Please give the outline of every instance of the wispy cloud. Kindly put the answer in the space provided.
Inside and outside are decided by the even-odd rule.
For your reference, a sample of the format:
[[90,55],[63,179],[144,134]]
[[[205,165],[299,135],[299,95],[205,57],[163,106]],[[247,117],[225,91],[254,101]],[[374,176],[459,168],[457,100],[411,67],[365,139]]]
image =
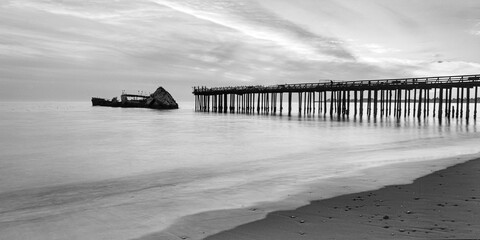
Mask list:
[[480,36],[480,22],[477,23],[473,26],[469,32],[471,34],[475,36]]
[[152,4],[147,1],[139,0],[141,1],[129,1],[121,0],[117,1],[95,0],[75,1],[69,0],[64,1],[46,0],[31,1],[29,0],[16,0],[14,1],[10,1],[6,6],[10,7],[28,9],[32,9],[60,15],[103,21],[107,21],[119,18],[125,19],[132,18],[142,18],[154,15],[156,12],[154,7],[152,10]]
[[236,30],[244,34],[253,38],[274,43],[280,47],[288,50],[299,57],[311,60],[328,61],[349,61],[355,58],[343,47],[341,42],[337,39],[312,33],[303,27],[295,24],[270,12],[254,2],[220,1],[207,2],[198,0],[175,1],[161,0],[153,0],[154,2],[207,21]]

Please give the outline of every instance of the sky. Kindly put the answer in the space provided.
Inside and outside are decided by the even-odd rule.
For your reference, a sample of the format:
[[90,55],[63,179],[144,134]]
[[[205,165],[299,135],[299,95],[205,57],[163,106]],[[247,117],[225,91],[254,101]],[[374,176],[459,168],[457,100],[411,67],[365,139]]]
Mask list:
[[268,85],[274,84],[312,82],[329,79],[348,80],[470,74],[480,74],[480,1],[474,0],[215,0],[0,0],[0,101],[88,101],[94,96],[111,98],[120,95],[122,90],[134,93],[138,91],[152,92],[159,86],[163,86],[179,101],[193,100],[192,86]]

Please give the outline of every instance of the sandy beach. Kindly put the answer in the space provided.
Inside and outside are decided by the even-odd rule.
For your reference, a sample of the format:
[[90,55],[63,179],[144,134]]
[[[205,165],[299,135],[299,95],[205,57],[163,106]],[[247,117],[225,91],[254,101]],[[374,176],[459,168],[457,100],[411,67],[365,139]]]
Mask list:
[[265,219],[242,225],[230,230],[213,235],[205,239],[212,240],[237,239],[248,240],[256,239],[260,240],[273,239],[438,239],[480,239],[480,184],[480,159],[476,159],[441,170],[415,180],[412,184],[388,186],[375,191],[368,191],[340,196],[328,199],[312,202],[308,205],[291,211],[280,211],[269,213]]

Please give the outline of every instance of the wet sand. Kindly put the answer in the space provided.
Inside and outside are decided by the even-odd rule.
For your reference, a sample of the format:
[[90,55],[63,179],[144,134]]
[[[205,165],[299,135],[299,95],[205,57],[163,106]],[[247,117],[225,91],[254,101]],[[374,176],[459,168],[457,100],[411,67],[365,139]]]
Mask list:
[[264,219],[242,225],[228,231],[224,231],[206,238],[210,240],[226,240],[311,239],[443,239],[447,238],[466,239],[480,239],[480,158],[438,171],[415,180],[412,184],[387,186],[378,190],[344,195],[324,200],[314,201],[308,205],[294,210],[272,212]]

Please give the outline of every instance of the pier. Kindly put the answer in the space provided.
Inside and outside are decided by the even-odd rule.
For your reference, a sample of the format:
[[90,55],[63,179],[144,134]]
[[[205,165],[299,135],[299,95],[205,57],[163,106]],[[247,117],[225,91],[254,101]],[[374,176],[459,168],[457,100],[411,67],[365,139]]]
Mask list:
[[433,77],[345,81],[328,80],[315,83],[282,84],[267,86],[239,86],[206,88],[208,87],[194,87],[193,92],[195,99],[195,111],[206,112],[256,114],[284,114],[292,115],[292,110],[295,100],[299,115],[315,115],[346,117],[352,116],[385,117],[393,116],[398,118],[412,116],[420,118],[424,117],[451,118],[477,118],[478,88],[480,84],[480,74],[474,75],[441,76]]

